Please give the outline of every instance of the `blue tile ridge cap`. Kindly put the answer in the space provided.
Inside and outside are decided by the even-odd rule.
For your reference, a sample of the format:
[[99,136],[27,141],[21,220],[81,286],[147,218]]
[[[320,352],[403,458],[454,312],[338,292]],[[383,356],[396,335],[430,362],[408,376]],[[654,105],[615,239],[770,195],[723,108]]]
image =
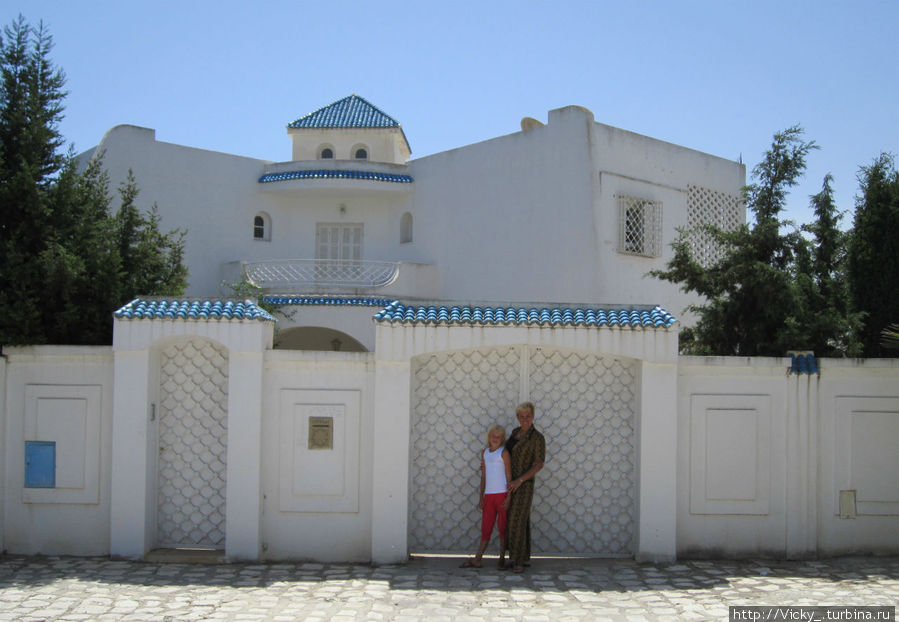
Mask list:
[[791,352],[789,355],[791,362],[790,368],[788,374],[807,375],[820,374],[816,358],[813,353],[807,352]]
[[301,179],[342,179],[375,181],[393,183],[411,183],[415,180],[409,175],[398,174],[373,171],[363,171],[344,169],[318,169],[316,170],[302,170],[263,174],[259,179],[257,183],[267,183]]
[[279,305],[314,306],[341,306],[386,307],[395,301],[390,298],[367,296],[355,296],[351,295],[343,296],[321,295],[281,295],[273,294],[264,296],[260,299],[265,303]]
[[375,322],[434,325],[518,325],[561,326],[638,329],[668,329],[677,322],[676,318],[660,306],[596,306],[592,305],[574,306],[566,305],[560,306],[522,305],[514,303],[506,305],[487,304],[483,305],[421,304],[406,305],[400,301],[394,301],[374,317]]
[[289,123],[288,128],[397,128],[401,125],[393,118],[360,96],[352,94],[305,115]]
[[275,318],[251,300],[228,299],[181,298],[136,298],[114,312],[114,318],[128,320],[152,319],[209,321],[234,320],[269,321],[274,322]]

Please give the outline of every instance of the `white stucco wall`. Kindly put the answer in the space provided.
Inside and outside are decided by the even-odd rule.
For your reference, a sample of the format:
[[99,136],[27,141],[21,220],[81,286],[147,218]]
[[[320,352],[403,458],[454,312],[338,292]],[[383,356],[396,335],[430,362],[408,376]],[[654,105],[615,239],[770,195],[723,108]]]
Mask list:
[[[899,552],[899,459],[895,450],[899,428],[899,360],[819,360],[820,375],[790,375],[788,358],[677,357],[675,332],[498,327],[446,327],[378,325],[375,353],[271,351],[271,325],[157,321],[117,323],[116,348],[56,346],[5,348],[0,367],[2,406],[2,545],[9,553],[143,556],[154,544],[155,450],[151,403],[156,395],[160,347],[185,339],[212,339],[228,348],[228,395],[227,554],[230,559],[307,559],[393,563],[407,556],[411,361],[418,355],[508,346],[603,353],[640,361],[636,400],[637,493],[636,558],[662,560],[674,557],[767,555],[792,558],[851,553],[893,553]],[[57,489],[24,489],[24,440],[58,441]],[[308,425],[310,416],[332,417],[334,444],[327,452],[309,447]]]
[[[680,556],[766,555],[793,558],[852,553],[894,553],[899,550],[899,491],[894,474],[899,472],[899,459],[895,450],[899,435],[899,362],[892,360],[866,360],[819,359],[820,376],[788,374],[789,358],[680,357],[678,367],[678,474],[677,549]],[[855,516],[841,516],[840,491],[853,491],[857,500],[850,509]]]
[[[263,558],[268,560],[289,559],[313,559],[325,561],[367,561],[371,558],[372,461],[374,424],[374,371],[373,354],[364,353],[269,351],[265,357],[262,439],[265,450],[262,455],[263,509]],[[334,417],[334,437],[333,449],[308,449],[308,416]]]
[[592,206],[591,170],[587,128],[582,119],[565,116],[548,125],[410,161],[410,169],[415,179],[414,210],[417,245],[427,250],[426,258],[437,265],[443,285],[442,298],[453,300],[489,300],[582,301],[599,300],[594,275],[597,258],[592,227]]
[[[817,509],[819,547],[833,554],[865,552],[899,553],[899,404],[899,360],[874,359],[858,360],[824,359],[821,363],[821,373],[817,419],[819,444],[817,450]],[[855,518],[840,518],[840,493],[843,489],[855,491]]]
[[678,368],[678,505],[677,520],[678,554],[687,556],[730,555],[749,552],[782,556],[786,549],[786,497],[787,373],[790,359],[774,358],[680,357]]
[[[31,346],[27,347],[4,347],[3,353],[7,357],[5,401],[6,423],[4,436],[3,501],[3,548],[13,554],[38,554],[103,555],[109,553],[110,470],[112,435],[113,358],[110,347]],[[56,489],[24,488],[24,444],[26,440],[56,441]]]

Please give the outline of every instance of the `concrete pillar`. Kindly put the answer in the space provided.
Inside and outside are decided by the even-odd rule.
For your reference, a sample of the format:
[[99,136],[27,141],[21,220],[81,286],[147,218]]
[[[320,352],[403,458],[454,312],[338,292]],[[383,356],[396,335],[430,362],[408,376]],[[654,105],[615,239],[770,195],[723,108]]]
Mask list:
[[263,352],[253,352],[229,351],[226,490],[226,555],[229,560],[258,560],[261,553],[262,486],[261,482],[262,446],[262,424]]
[[375,371],[372,494],[372,562],[382,564],[403,562],[407,560],[409,447],[410,437],[410,362],[377,360]]
[[815,557],[817,553],[817,400],[818,376],[806,374],[792,375],[788,376],[787,387],[786,490],[786,556],[790,559],[802,559]]
[[114,351],[114,378],[112,440],[110,515],[110,555],[139,559],[147,553],[150,543],[149,536],[152,526],[148,524],[148,481],[151,465],[148,434],[151,416],[149,387],[150,375],[150,349]]
[[639,400],[638,462],[639,484],[637,549],[635,557],[637,561],[672,561],[676,558],[677,472],[677,366],[672,363],[660,364],[643,361],[641,365]]

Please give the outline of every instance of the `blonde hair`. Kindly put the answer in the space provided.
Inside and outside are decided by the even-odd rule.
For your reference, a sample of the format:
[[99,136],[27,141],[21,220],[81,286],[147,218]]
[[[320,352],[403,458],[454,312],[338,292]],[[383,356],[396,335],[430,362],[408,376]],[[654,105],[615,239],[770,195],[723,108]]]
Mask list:
[[490,437],[495,431],[499,431],[502,435],[504,442],[506,438],[506,434],[504,426],[499,425],[493,425],[488,429],[487,434],[487,447],[490,448]]
[[517,406],[515,412],[518,413],[526,410],[529,411],[532,416],[535,416],[535,408],[533,403],[529,401],[521,403]]

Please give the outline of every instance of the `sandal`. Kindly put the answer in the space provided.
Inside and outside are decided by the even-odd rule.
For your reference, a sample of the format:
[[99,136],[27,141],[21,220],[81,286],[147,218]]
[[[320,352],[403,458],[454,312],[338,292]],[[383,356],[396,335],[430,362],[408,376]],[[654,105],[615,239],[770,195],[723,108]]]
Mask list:
[[459,566],[461,568],[482,568],[481,564],[476,562],[472,559],[468,559]]
[[516,566],[512,569],[514,573],[519,573],[519,574],[524,572],[524,567],[522,566]]

